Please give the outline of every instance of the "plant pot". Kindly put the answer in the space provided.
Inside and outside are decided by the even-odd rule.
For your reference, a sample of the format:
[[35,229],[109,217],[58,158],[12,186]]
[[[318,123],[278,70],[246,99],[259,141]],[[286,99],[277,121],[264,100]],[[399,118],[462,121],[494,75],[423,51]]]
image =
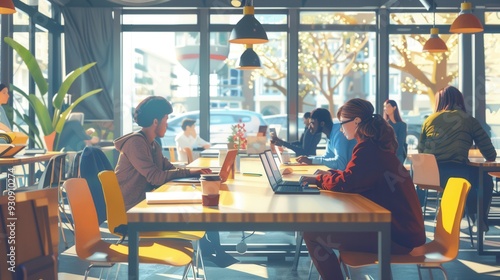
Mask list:
[[45,144],[47,151],[53,151],[54,149],[54,145],[56,133],[55,131],[47,135],[44,136]]

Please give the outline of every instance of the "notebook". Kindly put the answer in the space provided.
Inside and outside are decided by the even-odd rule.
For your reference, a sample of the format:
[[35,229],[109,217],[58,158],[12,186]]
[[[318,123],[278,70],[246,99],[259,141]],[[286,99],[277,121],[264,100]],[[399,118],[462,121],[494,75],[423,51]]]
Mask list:
[[26,147],[26,145],[24,144],[0,144],[0,157],[12,157],[14,156]]
[[[228,150],[228,151],[222,166],[219,173],[211,173],[214,174],[218,174],[221,178],[221,183],[225,182],[228,178],[231,171],[233,167],[235,159],[238,153],[238,150],[234,149],[232,149]],[[196,176],[183,178],[179,178],[172,180],[170,181],[172,182],[183,183],[200,183],[200,175]]]
[[266,150],[266,146],[267,138],[264,136],[247,136],[247,154],[250,155],[255,154],[259,154],[265,151]]
[[202,193],[199,191],[186,191],[184,192],[146,192],[146,200],[147,204],[181,204],[202,203]]
[[284,184],[280,184],[274,177],[272,169],[267,157],[265,153],[258,154],[259,155],[269,182],[272,189],[275,194],[318,194],[320,193],[319,189],[310,187],[306,185],[304,186],[295,184],[295,185]]
[[278,166],[271,151],[267,149],[264,153],[269,163],[274,179],[279,183],[277,184],[290,185],[299,185],[301,184],[297,181],[287,181],[283,180],[281,171],[280,171]]

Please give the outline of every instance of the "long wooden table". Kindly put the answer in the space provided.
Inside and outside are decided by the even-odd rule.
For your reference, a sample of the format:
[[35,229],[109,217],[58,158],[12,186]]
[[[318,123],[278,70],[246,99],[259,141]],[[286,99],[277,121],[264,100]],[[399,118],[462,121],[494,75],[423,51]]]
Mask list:
[[[390,279],[391,275],[390,268],[391,212],[357,194],[347,194],[324,191],[319,195],[278,195],[274,194],[265,176],[246,176],[238,173],[234,178],[222,184],[220,202],[218,207],[204,207],[200,204],[156,205],[148,205],[144,200],[127,212],[129,240],[129,279],[138,279],[138,232],[150,231],[189,230],[224,231],[242,231],[247,230],[278,231],[349,231],[378,232],[380,269],[380,279]],[[193,190],[193,186],[171,183],[167,183],[158,189],[158,191],[186,191]],[[254,159],[242,160],[242,168],[247,165],[256,167],[261,164]],[[203,158],[192,166],[200,165]],[[316,170],[317,166],[309,167]]]
[[[0,170],[5,170],[14,166],[34,163],[47,161],[54,156],[61,154],[61,152],[57,152],[48,152],[43,154],[25,155],[17,155],[13,157],[0,157]],[[28,185],[34,184],[34,176],[33,172],[29,172],[29,180]]]

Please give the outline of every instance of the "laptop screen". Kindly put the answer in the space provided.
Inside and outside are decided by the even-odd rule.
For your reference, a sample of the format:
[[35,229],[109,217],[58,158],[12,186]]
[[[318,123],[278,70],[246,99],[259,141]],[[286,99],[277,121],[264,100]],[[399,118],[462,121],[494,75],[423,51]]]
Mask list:
[[277,184],[277,183],[273,175],[272,169],[266,156],[265,153],[264,153],[259,154],[259,155],[265,171],[267,177],[271,186],[274,190],[274,188]]
[[272,173],[274,177],[277,182],[281,182],[282,180],[282,176],[278,166],[271,151],[270,150],[266,150],[265,153],[266,156],[272,171]]

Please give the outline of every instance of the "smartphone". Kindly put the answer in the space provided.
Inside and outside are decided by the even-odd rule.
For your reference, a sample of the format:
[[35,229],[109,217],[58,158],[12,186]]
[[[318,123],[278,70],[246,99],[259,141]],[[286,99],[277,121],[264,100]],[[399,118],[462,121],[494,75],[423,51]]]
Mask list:
[[273,133],[276,137],[277,136],[276,131],[277,130],[273,127],[271,127],[270,129],[269,127],[269,130],[272,136]]

